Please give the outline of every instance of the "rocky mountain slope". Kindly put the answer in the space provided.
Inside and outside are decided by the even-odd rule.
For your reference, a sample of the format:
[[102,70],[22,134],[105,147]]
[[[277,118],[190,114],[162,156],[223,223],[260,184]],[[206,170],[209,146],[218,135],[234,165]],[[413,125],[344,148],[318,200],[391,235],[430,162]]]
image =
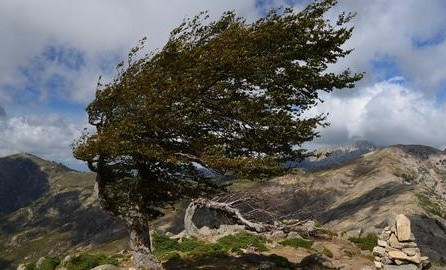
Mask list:
[[[342,261],[350,237],[362,238],[370,234],[377,235],[392,222],[397,214],[405,214],[412,221],[412,230],[422,254],[427,255],[434,264],[446,264],[446,177],[446,152],[424,146],[397,145],[391,147],[372,149],[347,160],[329,166],[295,169],[289,174],[262,182],[236,181],[231,189],[233,193],[248,197],[250,202],[236,204],[246,215],[254,208],[263,210],[250,215],[253,220],[272,221],[272,218],[282,220],[286,219],[313,220],[320,226],[339,236],[329,240],[325,239],[315,244],[335,251],[335,258],[339,257],[338,266]],[[72,171],[60,165],[42,160],[34,156],[26,154],[0,159],[0,201],[5,202],[0,205],[0,269],[11,269],[20,262],[34,260],[44,255],[63,255],[98,249],[116,251],[127,248],[125,229],[107,216],[98,206],[94,194],[94,175]],[[183,212],[181,208],[156,221],[157,230],[176,234],[183,229]],[[196,225],[218,228],[221,222],[218,217],[208,212],[203,212],[195,217]],[[279,246],[270,249],[298,263],[309,251],[289,249]],[[16,202],[12,196],[19,196]]]
[[345,163],[330,168],[309,170],[297,169],[285,176],[276,178],[270,181],[245,188],[238,189],[250,194],[255,199],[250,201],[250,207],[264,209],[278,217],[315,220],[344,238],[365,236],[369,234],[377,234],[390,224],[397,214],[406,214],[412,222],[413,232],[423,254],[430,257],[432,261],[446,264],[446,152],[429,147],[414,145],[398,145],[369,152]]
[[94,196],[94,174],[77,172],[56,163],[43,160],[30,154],[18,154],[11,156],[0,158],[0,269],[14,269],[19,262],[36,259],[44,255],[49,256],[67,253],[77,250],[97,248],[117,240],[116,248],[126,245],[126,237],[124,228],[101,210]]

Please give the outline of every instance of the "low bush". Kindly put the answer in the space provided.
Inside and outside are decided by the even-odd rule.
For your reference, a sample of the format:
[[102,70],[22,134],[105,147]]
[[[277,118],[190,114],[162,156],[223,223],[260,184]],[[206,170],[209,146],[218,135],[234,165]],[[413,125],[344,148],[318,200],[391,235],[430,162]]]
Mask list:
[[221,245],[228,251],[236,252],[237,253],[241,253],[241,249],[245,249],[249,247],[254,247],[259,249],[259,251],[266,251],[267,249],[265,245],[267,239],[262,235],[258,235],[250,233],[245,232],[242,232],[232,235],[225,236],[216,241]]
[[299,238],[289,238],[291,239],[287,239],[280,242],[279,243],[286,246],[289,246],[297,248],[302,247],[300,248],[310,249],[313,244],[313,241]]

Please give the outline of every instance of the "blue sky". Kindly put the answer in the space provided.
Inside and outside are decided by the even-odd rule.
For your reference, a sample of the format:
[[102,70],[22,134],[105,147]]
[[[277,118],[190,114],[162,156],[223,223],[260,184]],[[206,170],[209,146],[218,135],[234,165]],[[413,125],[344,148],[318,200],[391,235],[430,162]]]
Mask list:
[[[140,38],[147,36],[150,49],[160,48],[168,37],[169,31],[187,17],[193,16],[203,10],[208,10],[214,19],[226,10],[234,10],[241,16],[253,20],[264,14],[271,7],[294,5],[297,9],[310,1],[288,0],[191,0],[187,1],[179,0],[160,1],[144,0],[125,1],[117,0],[40,0],[1,0],[0,5],[0,34],[2,38],[0,49],[0,156],[18,152],[28,152],[78,168],[85,168],[72,158],[70,145],[86,125],[85,106],[93,99],[97,79],[101,74],[103,82],[110,81],[114,74],[116,64],[123,59]],[[323,97],[325,102],[309,111],[309,115],[328,112],[331,126],[321,131],[322,137],[314,143],[319,146],[350,143],[356,140],[367,140],[384,145],[400,143],[429,145],[442,149],[446,148],[446,45],[446,0],[372,0],[341,0],[328,16],[334,18],[342,11],[355,11],[357,15],[353,22],[355,29],[353,36],[344,46],[355,49],[351,55],[329,69],[337,71],[349,66],[354,71],[366,72],[364,80],[354,89],[335,92]]]

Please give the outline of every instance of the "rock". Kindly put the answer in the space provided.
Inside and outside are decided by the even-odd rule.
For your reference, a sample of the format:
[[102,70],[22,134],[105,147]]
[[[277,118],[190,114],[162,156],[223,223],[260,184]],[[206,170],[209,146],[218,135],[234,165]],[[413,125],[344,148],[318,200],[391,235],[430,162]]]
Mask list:
[[36,268],[39,269],[40,269],[42,265],[45,260],[45,257],[40,257],[37,262],[36,264]]
[[409,256],[415,256],[416,254],[420,254],[420,250],[417,248],[403,248],[402,251]]
[[391,234],[391,236],[389,238],[388,242],[390,246],[394,248],[399,249],[403,248],[403,245],[400,243],[395,235],[396,234]]
[[409,256],[404,253],[405,252],[399,251],[389,251],[388,253],[390,258],[394,260],[399,260],[413,262],[417,264],[421,263],[421,259],[419,255],[417,254],[414,256]]
[[384,265],[383,270],[418,270],[418,267],[416,265],[410,264],[408,265],[399,265],[401,266],[395,265]]
[[375,260],[374,262],[375,266],[377,269],[381,269],[383,267],[382,263]]
[[312,269],[316,270],[318,269],[322,270],[327,269],[334,269],[333,264],[330,259],[326,256],[322,254],[318,253],[314,253],[302,259],[302,260],[299,265],[301,267],[304,269]]
[[388,245],[388,243],[384,240],[378,239],[377,244],[378,242],[378,246],[385,247],[389,246]]
[[258,270],[272,270],[276,268],[274,267],[276,267],[274,263],[266,261],[264,261],[260,263]]
[[105,264],[107,265],[101,265],[91,269],[92,270],[118,270],[122,269],[118,267],[110,264]]
[[386,249],[380,246],[376,246],[372,249],[374,250],[372,251],[374,255],[378,256],[383,257],[386,251]]
[[411,228],[410,221],[405,215],[401,214],[398,214],[396,218],[396,225],[397,237],[400,242],[406,241],[410,241],[411,237]]
[[296,231],[292,231],[288,233],[287,238],[302,238],[299,233],[295,232]]
[[286,238],[286,234],[282,231],[280,230],[279,230],[271,232],[268,236],[267,234],[267,238],[268,238],[275,241],[282,240]]
[[18,265],[20,266],[17,267],[17,270],[27,270],[26,264],[22,263]]

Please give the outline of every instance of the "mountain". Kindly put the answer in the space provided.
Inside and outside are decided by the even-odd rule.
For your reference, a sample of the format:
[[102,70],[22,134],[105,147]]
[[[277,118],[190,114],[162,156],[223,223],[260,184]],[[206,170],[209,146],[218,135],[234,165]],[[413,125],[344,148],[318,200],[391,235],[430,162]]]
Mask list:
[[100,209],[94,194],[95,174],[74,171],[60,164],[44,160],[36,156],[24,153],[0,158],[0,269],[15,269],[18,263],[24,260],[37,259],[42,256],[63,254],[78,250],[98,248],[114,241],[121,240],[115,248],[126,248],[126,235],[125,228]]
[[318,169],[327,168],[341,164],[360,156],[366,153],[382,148],[371,142],[367,141],[358,141],[353,144],[349,145],[340,145],[329,147],[317,149],[316,154],[320,157],[310,158],[305,160],[301,162],[289,162],[285,165],[288,167],[295,167],[309,169]]
[[[295,168],[289,174],[260,182],[236,180],[230,190],[234,193],[250,199],[246,204],[243,199],[235,205],[247,216],[253,208],[259,210],[250,218],[272,223],[272,218],[281,219],[315,220],[318,225],[339,236],[330,242],[322,242],[327,247],[336,246],[341,238],[343,242],[352,237],[364,237],[370,234],[379,234],[387,225],[391,224],[397,214],[405,214],[412,221],[412,231],[423,255],[427,255],[434,264],[446,265],[446,177],[446,152],[426,146],[416,145],[397,145],[389,147],[377,147],[365,145],[338,149],[342,153],[351,153],[348,158],[340,158],[326,166],[313,166],[306,168]],[[104,250],[115,252],[128,248],[125,228],[101,210],[94,194],[94,174],[77,172],[55,163],[27,154],[21,154],[0,159],[0,269],[14,269],[20,262],[36,260],[42,256],[75,254],[84,251]],[[182,231],[184,210],[182,205],[179,210],[170,212],[155,223],[157,230],[176,234]],[[195,217],[196,224],[218,227],[218,218],[205,211]],[[294,260],[300,260],[299,254],[309,254],[301,250],[297,253],[291,249]],[[337,254],[342,258],[345,252],[338,248]]]
[[428,255],[432,261],[446,264],[446,194],[446,152],[426,146],[414,145],[396,145],[371,151],[340,164],[320,169],[296,169],[290,174],[273,179],[267,182],[250,185],[237,189],[249,193],[254,199],[250,201],[250,207],[267,210],[270,215],[303,220],[308,219],[316,220],[345,238],[363,236],[380,233],[386,225],[390,225],[397,214],[406,214],[412,222],[413,232],[423,254]]

